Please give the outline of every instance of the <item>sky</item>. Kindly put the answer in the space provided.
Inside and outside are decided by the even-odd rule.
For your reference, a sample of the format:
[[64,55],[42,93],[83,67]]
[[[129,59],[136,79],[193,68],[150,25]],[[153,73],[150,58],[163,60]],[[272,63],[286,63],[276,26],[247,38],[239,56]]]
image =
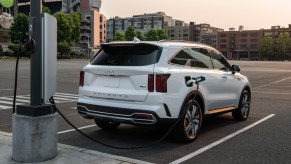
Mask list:
[[147,13],[153,13],[161,11],[166,13],[166,15],[173,17],[173,19],[183,20],[187,23],[191,22],[202,23],[208,23],[212,26],[222,28],[227,31],[231,27],[238,29],[239,25],[243,25],[245,30],[257,30],[263,28],[268,29],[276,25],[287,27],[291,22],[291,0],[102,0],[101,13],[105,15],[107,19],[117,16],[122,17],[129,17],[136,15]]

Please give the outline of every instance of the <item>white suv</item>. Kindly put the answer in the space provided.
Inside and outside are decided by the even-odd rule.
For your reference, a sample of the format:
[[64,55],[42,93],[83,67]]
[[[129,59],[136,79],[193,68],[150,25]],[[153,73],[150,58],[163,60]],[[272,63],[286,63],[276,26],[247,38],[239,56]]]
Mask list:
[[[198,43],[171,41],[145,42],[141,41],[134,41],[132,42],[113,42],[101,45],[101,49],[88,65],[84,67],[80,74],[80,78],[79,97],[77,105],[79,114],[88,119],[95,119],[96,124],[103,129],[113,129],[118,127],[122,123],[137,125],[166,125],[170,127],[178,120],[174,133],[178,138],[187,141],[192,141],[196,138],[205,115],[218,114],[231,112],[235,120],[246,120],[250,112],[251,93],[250,85],[247,78],[239,73],[240,69],[235,65],[231,66],[223,56],[215,49],[209,46]],[[201,77],[206,79],[199,83],[199,90],[195,83],[191,83],[195,77]]]

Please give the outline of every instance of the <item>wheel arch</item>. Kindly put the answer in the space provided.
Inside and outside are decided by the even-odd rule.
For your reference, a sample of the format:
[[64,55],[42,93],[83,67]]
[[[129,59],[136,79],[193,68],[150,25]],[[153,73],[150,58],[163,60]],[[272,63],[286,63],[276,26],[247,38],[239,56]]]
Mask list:
[[[184,107],[188,101],[189,100],[194,98],[194,95],[195,97],[195,99],[199,104],[202,110],[203,115],[205,115],[205,104],[204,99],[202,95],[199,91],[193,90],[195,91],[192,91],[189,93],[188,94],[185,98],[183,102],[183,104],[180,110],[179,117],[182,114]],[[195,95],[196,94],[196,97]]]
[[244,86],[243,90],[241,92],[242,94],[244,90],[247,90],[249,93],[251,99],[252,94],[251,96],[251,89],[249,85],[245,85],[247,86]]
[[237,107],[239,107],[240,99],[241,96],[244,91],[247,90],[249,93],[250,99],[250,101],[252,97],[251,93],[251,89],[249,85],[245,85],[241,91],[241,92],[238,102]]

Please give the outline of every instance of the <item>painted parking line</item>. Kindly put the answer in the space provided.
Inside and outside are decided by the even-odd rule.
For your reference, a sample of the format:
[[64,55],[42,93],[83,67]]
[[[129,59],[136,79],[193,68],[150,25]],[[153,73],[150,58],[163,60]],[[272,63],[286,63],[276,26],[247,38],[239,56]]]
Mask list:
[[[55,101],[57,104],[62,103],[73,102],[78,100],[78,95],[65,93],[56,93],[54,96]],[[13,100],[14,99],[13,96],[3,96],[5,97],[0,97],[0,110],[5,110],[10,109],[12,108]],[[29,103],[30,103],[30,95],[22,95],[20,96],[16,96],[16,105],[23,105]]]
[[289,77],[282,79],[268,84],[267,84],[256,87],[253,87],[253,89],[257,88],[261,88],[264,87],[278,83],[286,80],[291,79],[291,77]]
[[[71,129],[67,130],[58,132],[58,134],[69,133],[67,132],[77,131],[74,129]],[[94,127],[97,125],[93,124],[95,125],[90,125],[82,127],[79,127],[78,130],[80,130],[88,128]]]
[[[0,91],[10,91],[15,89],[0,89]],[[19,87],[18,90],[20,89]]]
[[275,116],[275,114],[271,114],[254,123],[248,126],[233,133],[212,143],[196,151],[185,156],[170,163],[171,164],[178,164],[186,161],[208,150],[230,139],[245,131],[250,129],[259,124],[269,119],[274,116]]
[[291,95],[291,93],[287,93],[275,92],[267,92],[255,91],[251,91],[257,93],[270,94],[276,94],[281,95],[279,94],[284,95]]

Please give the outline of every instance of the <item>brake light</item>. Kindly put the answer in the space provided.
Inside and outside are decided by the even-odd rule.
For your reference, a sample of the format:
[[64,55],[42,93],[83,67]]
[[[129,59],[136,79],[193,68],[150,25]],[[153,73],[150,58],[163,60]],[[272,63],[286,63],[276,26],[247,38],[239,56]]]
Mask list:
[[85,72],[84,71],[80,71],[79,85],[79,86],[83,87],[84,83],[84,76]]
[[170,76],[170,74],[157,74],[156,77],[156,90],[157,92],[161,92],[166,93],[167,91],[167,81]]
[[149,74],[148,77],[148,91],[150,92],[154,92],[154,75],[153,74]]

